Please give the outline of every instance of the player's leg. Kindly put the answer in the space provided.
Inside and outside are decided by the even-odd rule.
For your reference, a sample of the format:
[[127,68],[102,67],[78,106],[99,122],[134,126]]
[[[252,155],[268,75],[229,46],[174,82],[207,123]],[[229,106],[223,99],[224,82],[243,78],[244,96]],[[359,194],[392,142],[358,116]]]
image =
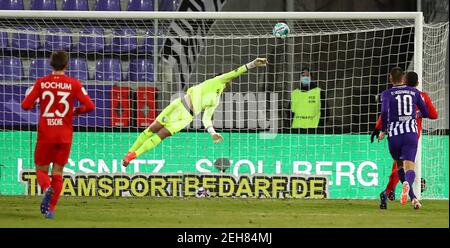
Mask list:
[[63,173],[64,165],[57,164],[55,163],[52,167],[52,174],[51,187],[53,191],[53,194],[51,198],[48,211],[46,214],[46,218],[48,218],[53,219],[54,217],[56,206],[59,199],[63,184]]
[[380,198],[380,209],[387,209],[387,198],[391,201],[395,200],[395,191],[394,193],[395,186],[398,182],[397,165],[396,161],[394,160],[392,167],[392,169],[391,174],[390,174],[388,183],[384,191],[381,192],[379,196]]
[[392,168],[388,183],[385,190],[389,200],[391,201],[395,200],[395,188],[398,183],[399,179],[397,170],[398,170],[397,164],[395,160],[392,165]]
[[[395,161],[399,156],[399,142],[393,137],[389,137],[391,138],[388,138],[389,151],[391,155],[394,160],[395,165],[397,166],[397,164]],[[388,197],[392,191],[391,188],[391,175],[389,178],[389,182],[385,190],[380,193],[380,206],[379,204],[380,209],[387,209],[387,201]]]
[[407,201],[410,188],[410,187],[409,183],[405,180],[405,172],[404,168],[405,162],[404,160],[399,160],[398,159],[397,164],[399,168],[398,173],[400,180],[402,183],[402,190],[401,194],[400,199],[401,204],[405,205]]
[[159,123],[155,121],[153,123],[142,132],[140,134],[132,146],[128,151],[129,152],[135,152],[144,142],[150,138],[162,128],[163,126]]
[[182,106],[180,101],[180,105],[172,111],[167,119],[163,118],[157,118],[157,122],[161,121],[163,123],[157,123],[160,125],[164,125],[158,132],[149,139],[142,144],[140,148],[136,152],[136,158],[143,154],[153,149],[164,139],[177,133],[185,127],[190,123],[191,123],[193,119],[189,112]]
[[37,142],[36,144],[34,156],[36,170],[36,174],[38,183],[41,188],[41,189],[44,193],[49,186],[50,186],[50,178],[48,174],[48,167],[51,162],[50,159],[52,147],[45,143],[41,143]]
[[144,142],[141,146],[136,152],[136,157],[138,157],[144,153],[153,149],[160,143],[161,143],[161,141],[170,136],[172,136],[171,132],[167,129],[168,128],[163,127],[157,132],[157,134],[152,136],[151,138]]
[[406,179],[405,183],[408,183],[409,187],[409,189],[408,194],[413,205],[415,209],[418,209],[422,207],[421,203],[419,201],[414,193],[413,184],[415,180],[415,176],[416,178],[414,167],[415,169],[415,163],[412,161],[405,161],[405,171],[406,169],[405,178]]
[[52,196],[53,192],[50,186],[51,182],[50,183],[50,178],[48,174],[48,167],[51,162],[52,154],[52,148],[51,144],[37,142],[35,149],[34,158],[36,170],[37,181],[40,187],[44,194],[43,198],[40,205],[40,210],[42,214],[47,213],[49,206],[50,200]]
[[133,145],[126,154],[122,161],[122,166],[127,166],[129,162],[137,157],[136,155],[136,151],[141,147],[144,142],[150,139],[163,127],[159,122],[155,121],[151,124],[151,125],[140,134]]
[[[401,156],[400,156],[403,161],[404,176],[404,180],[402,184],[402,192],[401,203],[404,204],[407,202],[408,194],[412,202],[416,197],[413,189],[413,185],[415,178],[415,170],[414,172],[415,163],[414,163],[417,151],[417,144],[418,142],[417,135],[414,134],[410,135],[403,135],[403,144],[401,148]],[[400,180],[402,180],[401,176],[399,173]]]
[[63,173],[64,165],[67,164],[68,160],[70,154],[71,144],[57,144],[54,151],[55,156],[54,161],[52,168],[52,173],[51,188],[53,192],[50,202],[48,211],[46,214],[46,218],[50,218],[50,219],[54,218],[55,209],[62,190],[63,184]]
[[161,141],[168,137],[173,135],[178,132],[189,124],[193,120],[192,116],[186,108],[182,105],[181,99],[178,99],[173,102],[161,112],[151,126],[154,130],[158,129],[156,135],[153,135],[139,146],[139,148],[134,152],[128,153],[123,160],[122,163],[123,166],[127,166],[132,160],[153,149],[158,146]]

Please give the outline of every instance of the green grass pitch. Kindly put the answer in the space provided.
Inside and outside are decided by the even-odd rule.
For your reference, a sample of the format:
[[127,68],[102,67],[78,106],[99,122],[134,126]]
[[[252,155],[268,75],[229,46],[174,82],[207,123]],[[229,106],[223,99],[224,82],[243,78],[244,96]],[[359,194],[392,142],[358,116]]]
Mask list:
[[39,211],[40,197],[23,196],[19,197],[5,196],[0,196],[0,227],[151,227],[296,227],[440,227],[449,228],[449,200],[424,200],[422,209],[414,210],[411,205],[400,205],[399,201],[389,202],[388,210],[379,210],[377,200],[305,200],[291,199],[287,200],[275,199],[183,198],[101,198],[61,197],[54,220],[45,220]]

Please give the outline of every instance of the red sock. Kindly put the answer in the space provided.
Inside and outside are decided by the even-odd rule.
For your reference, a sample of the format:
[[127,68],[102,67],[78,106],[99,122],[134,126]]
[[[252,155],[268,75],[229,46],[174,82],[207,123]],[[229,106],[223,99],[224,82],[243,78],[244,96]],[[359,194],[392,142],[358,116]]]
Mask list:
[[51,199],[50,202],[49,210],[52,211],[54,211],[62,189],[63,183],[63,179],[62,175],[53,175],[52,177],[51,186],[53,190],[53,194]]
[[47,171],[40,170],[36,170],[37,181],[43,192],[45,192],[48,187],[50,187],[50,178]]
[[398,169],[395,160],[392,166],[392,171],[389,177],[389,181],[386,188],[386,194],[388,194],[393,191],[395,190],[395,188],[399,181],[399,177],[397,171]]

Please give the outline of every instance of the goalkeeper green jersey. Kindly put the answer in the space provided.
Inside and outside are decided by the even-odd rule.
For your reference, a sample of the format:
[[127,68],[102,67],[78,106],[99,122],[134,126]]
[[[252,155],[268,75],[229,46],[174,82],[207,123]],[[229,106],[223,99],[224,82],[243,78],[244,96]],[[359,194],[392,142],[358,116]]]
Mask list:
[[246,65],[244,65],[232,71],[215,77],[211,79],[205,81],[188,89],[187,93],[190,97],[193,106],[194,116],[204,111],[202,121],[205,128],[212,126],[212,117],[216,108],[219,104],[220,96],[225,88],[226,87],[226,83],[248,71]]

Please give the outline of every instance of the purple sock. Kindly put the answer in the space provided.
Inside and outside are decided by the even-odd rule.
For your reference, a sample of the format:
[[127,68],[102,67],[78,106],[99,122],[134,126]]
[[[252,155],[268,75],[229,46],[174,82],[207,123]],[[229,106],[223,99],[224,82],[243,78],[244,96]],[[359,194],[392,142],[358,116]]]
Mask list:
[[398,168],[397,174],[398,172],[399,179],[402,184],[405,180],[405,173],[403,167],[399,169]]
[[411,200],[412,200],[416,197],[413,190],[413,185],[415,178],[415,171],[413,170],[408,170],[405,175],[405,178],[407,182],[408,182],[410,187],[409,194]]

